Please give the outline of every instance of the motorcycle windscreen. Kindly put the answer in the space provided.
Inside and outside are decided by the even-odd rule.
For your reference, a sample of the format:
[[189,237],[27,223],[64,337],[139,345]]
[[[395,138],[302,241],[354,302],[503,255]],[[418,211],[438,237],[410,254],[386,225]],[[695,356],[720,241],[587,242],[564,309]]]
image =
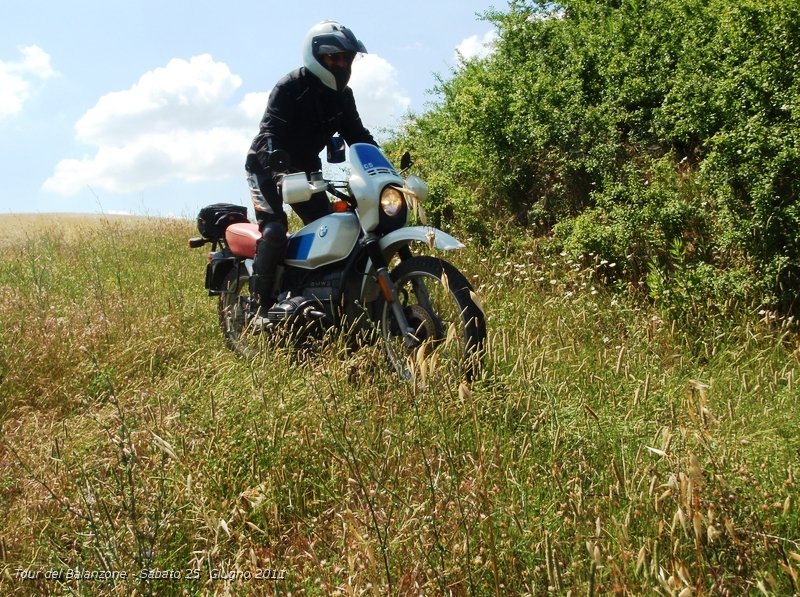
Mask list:
[[360,228],[357,216],[352,213],[337,213],[328,215],[318,219],[304,227],[290,237],[286,255],[285,263],[290,266],[306,269],[313,269],[342,260],[349,256],[359,238]]
[[368,144],[361,143],[353,145],[350,149],[352,165],[358,170],[360,166],[366,174],[382,173],[398,175],[397,173],[389,160],[378,147]]

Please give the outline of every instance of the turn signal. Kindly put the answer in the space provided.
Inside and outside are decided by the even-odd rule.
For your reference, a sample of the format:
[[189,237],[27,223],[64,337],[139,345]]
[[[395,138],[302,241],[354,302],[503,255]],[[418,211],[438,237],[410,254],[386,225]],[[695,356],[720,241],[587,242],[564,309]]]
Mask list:
[[334,213],[343,213],[347,211],[349,206],[348,203],[342,200],[336,200],[331,205],[331,211]]

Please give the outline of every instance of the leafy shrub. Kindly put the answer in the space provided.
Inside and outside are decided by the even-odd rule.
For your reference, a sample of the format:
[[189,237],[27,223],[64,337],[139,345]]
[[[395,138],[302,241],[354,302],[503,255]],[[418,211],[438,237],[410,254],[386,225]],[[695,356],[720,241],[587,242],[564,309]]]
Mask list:
[[[487,241],[497,235],[554,233],[554,241],[575,256],[600,253],[620,263],[621,277],[632,283],[654,283],[653,266],[665,275],[664,285],[674,283],[679,272],[701,272],[706,283],[692,287],[712,304],[718,303],[713,293],[735,291],[739,298],[771,304],[788,313],[799,311],[800,263],[800,201],[797,194],[800,177],[800,6],[793,0],[729,2],[725,0],[664,0],[660,2],[565,0],[559,3],[520,0],[509,3],[508,10],[485,15],[499,30],[495,51],[487,58],[466,62],[440,83],[434,108],[412,117],[393,143],[412,150],[431,185],[434,223],[456,225]],[[678,263],[674,247],[682,246]]]

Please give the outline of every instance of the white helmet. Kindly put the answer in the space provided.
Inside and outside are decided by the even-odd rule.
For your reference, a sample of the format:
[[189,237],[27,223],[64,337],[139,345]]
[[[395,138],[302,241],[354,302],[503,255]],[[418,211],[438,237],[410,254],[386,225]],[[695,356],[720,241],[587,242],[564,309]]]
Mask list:
[[305,67],[318,78],[328,87],[335,91],[342,91],[347,85],[350,75],[350,67],[330,69],[320,61],[320,56],[328,54],[351,53],[354,57],[356,53],[367,53],[364,44],[355,37],[351,30],[332,20],[327,20],[314,25],[309,31],[305,39],[303,49],[303,59]]

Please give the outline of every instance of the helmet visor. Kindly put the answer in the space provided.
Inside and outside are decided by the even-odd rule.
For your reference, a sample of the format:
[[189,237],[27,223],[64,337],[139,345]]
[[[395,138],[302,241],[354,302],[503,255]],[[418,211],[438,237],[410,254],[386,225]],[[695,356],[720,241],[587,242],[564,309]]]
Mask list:
[[312,44],[313,55],[316,57],[327,54],[333,54],[343,52],[368,53],[363,43],[355,37],[351,30],[345,27],[342,27],[335,31],[314,37]]

